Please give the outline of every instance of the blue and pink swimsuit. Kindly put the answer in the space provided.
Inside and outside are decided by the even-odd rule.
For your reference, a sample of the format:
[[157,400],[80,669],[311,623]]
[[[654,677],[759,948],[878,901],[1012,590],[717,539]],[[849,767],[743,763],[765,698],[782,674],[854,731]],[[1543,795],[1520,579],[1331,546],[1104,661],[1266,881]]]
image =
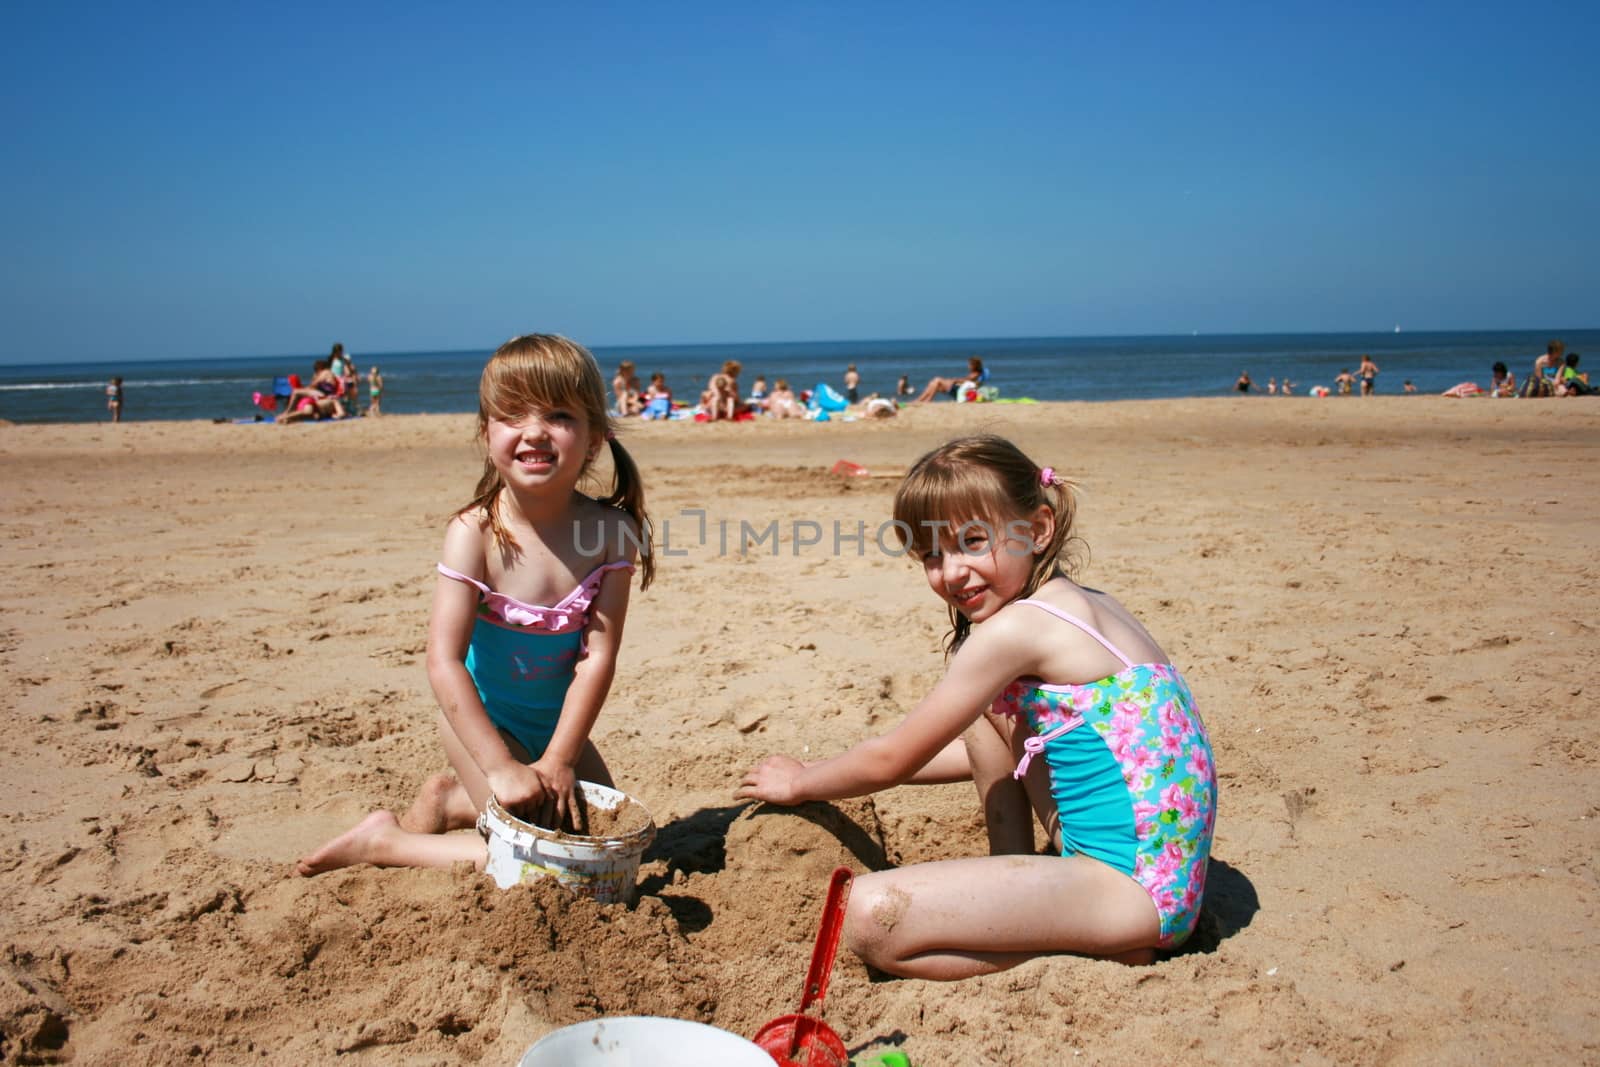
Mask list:
[[513,737],[534,760],[541,756],[554,733],[578,660],[582,658],[589,609],[607,572],[634,569],[632,562],[621,561],[599,566],[554,607],[530,605],[490,589],[486,584],[438,563],[437,568],[442,576],[474,586],[481,596],[465,664],[487,714],[496,727]]
[[1209,740],[1186,681],[1168,664],[1135,664],[1090,624],[1039,600],[1019,601],[1062,619],[1094,638],[1124,664],[1123,671],[1085,685],[1048,685],[1030,679],[1013,682],[995,703],[995,711],[1016,718],[1033,729],[1015,775],[1021,778],[1034,755],[1042,755],[1048,767],[1051,793],[1059,813],[1063,855],[1085,854],[1128,874],[1148,892],[1159,914],[1162,947],[1177,947],[1193,932],[1199,913],[1215,822],[1217,784]]

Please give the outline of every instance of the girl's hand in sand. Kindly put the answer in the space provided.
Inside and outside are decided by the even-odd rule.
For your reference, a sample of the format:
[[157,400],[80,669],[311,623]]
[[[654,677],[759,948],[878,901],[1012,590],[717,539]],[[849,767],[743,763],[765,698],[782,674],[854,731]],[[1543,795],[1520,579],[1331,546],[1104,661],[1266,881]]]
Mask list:
[[502,770],[491,773],[486,776],[492,794],[506,812],[525,821],[537,821],[551,794],[549,786],[537,767],[523,764],[515,763]]
[[546,813],[552,820],[544,824],[552,828],[565,827],[569,816],[575,816],[577,809],[577,781],[574,766],[547,756],[533,763],[533,769],[538,772],[547,789]]
[[801,802],[803,798],[798,792],[797,778],[807,765],[790,757],[779,755],[773,755],[766,758],[746,773],[736,794],[738,798],[759,800],[782,805],[792,805]]

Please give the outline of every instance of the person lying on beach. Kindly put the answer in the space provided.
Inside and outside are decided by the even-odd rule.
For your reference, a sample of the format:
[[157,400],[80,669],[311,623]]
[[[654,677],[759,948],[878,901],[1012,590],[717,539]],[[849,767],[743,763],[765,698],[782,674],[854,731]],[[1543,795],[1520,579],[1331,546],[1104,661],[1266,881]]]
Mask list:
[[898,413],[898,406],[896,401],[880,396],[877,392],[868,395],[863,404],[862,414],[866,417],[879,419],[896,417]]
[[[894,527],[951,617],[947,673],[895,729],[818,763],[771,755],[744,774],[736,796],[783,805],[864,795],[909,782],[975,781],[985,815],[991,856],[929,862],[858,876],[849,900],[843,936],[864,962],[891,974],[944,981],[1005,970],[1037,955],[1071,953],[1140,963],[1190,937],[1198,919],[1214,828],[1217,788],[1210,744],[1188,686],[1154,638],[1122,603],[1069,577],[1075,505],[1072,486],[1003,438],[986,435],[957,439],[919,458],[895,494]],[[1031,804],[1055,855],[1035,855]]]
[[916,402],[930,402],[940,393],[947,393],[954,399],[957,395],[959,389],[969,382],[980,385],[986,376],[981,358],[974,356],[968,359],[968,372],[963,377],[935,377],[930,380],[921,394],[917,396]]
[[[487,858],[485,840],[470,830],[492,795],[510,815],[556,829],[574,809],[578,780],[612,786],[612,776],[590,735],[613,680],[637,558],[643,589],[653,577],[653,558],[639,534],[648,524],[638,467],[610,429],[602,373],[587,350],[563,337],[533,334],[507,341],[491,358],[480,379],[478,432],[487,457],[473,498],[447,525],[429,624],[427,673],[441,711],[437,724],[452,772],[430,778],[404,817],[378,810],[297,862],[305,877],[362,862],[383,866],[445,866],[467,860],[482,868]],[[616,476],[612,492],[597,500],[576,490],[607,442]]]
[[764,402],[764,408],[768,414],[781,419],[806,417],[806,411],[796,398],[787,380],[779,378],[775,383],[773,390]]
[[337,397],[328,396],[317,399],[303,398],[295,402],[295,406],[277,415],[274,420],[276,424],[283,425],[304,421],[343,418],[347,414],[341,402]]

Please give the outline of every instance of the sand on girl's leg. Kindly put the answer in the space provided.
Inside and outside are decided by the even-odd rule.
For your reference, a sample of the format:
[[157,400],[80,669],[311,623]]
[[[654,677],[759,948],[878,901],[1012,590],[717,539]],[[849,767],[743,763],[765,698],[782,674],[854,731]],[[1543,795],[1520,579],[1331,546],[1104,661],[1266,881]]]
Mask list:
[[487,853],[484,841],[474,834],[417,834],[403,829],[391,811],[378,811],[370,814],[354,827],[297,862],[296,869],[300,875],[308,877],[360,863],[368,863],[379,866],[445,867],[461,862],[471,862],[480,869],[486,864]]
[[466,789],[453,773],[440,772],[425,781],[416,799],[406,813],[399,818],[399,826],[408,832],[422,834],[440,834],[448,831],[472,828],[476,823],[477,812]]

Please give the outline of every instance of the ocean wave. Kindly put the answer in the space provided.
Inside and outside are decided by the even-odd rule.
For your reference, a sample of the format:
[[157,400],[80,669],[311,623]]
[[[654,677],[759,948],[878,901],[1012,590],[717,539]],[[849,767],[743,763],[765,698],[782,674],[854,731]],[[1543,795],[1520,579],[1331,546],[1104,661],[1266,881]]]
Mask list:
[[[182,387],[236,385],[271,386],[271,380],[258,377],[242,377],[238,378],[172,379],[137,380],[124,378],[123,387],[130,390],[154,387]],[[0,391],[36,391],[89,389],[102,391],[109,383],[104,380],[75,382],[42,382],[0,383]]]

